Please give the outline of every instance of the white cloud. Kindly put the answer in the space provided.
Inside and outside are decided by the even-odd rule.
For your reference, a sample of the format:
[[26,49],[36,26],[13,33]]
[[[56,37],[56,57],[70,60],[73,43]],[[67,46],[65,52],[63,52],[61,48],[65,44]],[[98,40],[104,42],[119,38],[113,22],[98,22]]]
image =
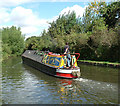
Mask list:
[[60,15],[64,14],[68,14],[69,10],[70,12],[74,11],[76,13],[76,17],[80,17],[78,16],[82,17],[86,7],[84,7],[84,8],[78,5],[74,5],[73,7],[68,7],[64,9],[60,12]]
[[10,21],[12,22],[19,27],[21,27],[21,29],[23,33],[24,34],[28,34],[33,33],[39,31],[40,27],[43,28],[49,27],[48,26],[48,24],[46,19],[40,19],[36,14],[35,15],[31,9],[26,9],[20,6],[15,8],[11,11],[10,16]]
[[[36,2],[82,2],[84,1],[82,0],[0,0],[0,7],[7,7],[18,6],[22,4]],[[93,1],[95,0],[85,0],[84,2],[88,2]],[[108,1],[112,1],[110,0],[105,0]]]
[[[36,13],[35,15],[31,9],[27,9],[20,6],[19,6],[17,7],[16,7],[10,10],[6,8],[1,8],[0,11],[0,25],[1,23],[0,27],[3,28],[1,27],[5,27],[9,26],[8,27],[13,25],[17,27],[21,27],[21,29],[22,33],[28,35],[26,34],[30,35],[31,33],[31,37],[34,33],[34,35],[37,34],[37,35],[35,36],[40,35],[40,30],[41,32],[43,29],[47,29],[48,28],[48,24],[47,21],[49,20],[44,19],[40,19],[37,15]],[[35,33],[38,32],[39,32],[39,33]]]
[[11,21],[12,21],[16,24],[21,27],[23,26],[36,25],[38,24],[39,20],[37,17],[36,15],[35,17],[35,13],[34,15],[31,9],[26,9],[22,7],[19,6],[19,7],[14,8],[11,13],[10,15]]
[[1,8],[0,11],[0,24],[4,23],[9,21],[9,16],[8,9],[4,8]]
[[59,15],[63,15],[64,13],[64,15],[68,14],[69,10],[70,12],[74,11],[76,13],[76,17],[80,17],[78,16],[82,17],[84,12],[85,12],[85,10],[87,6],[83,7],[82,7],[78,5],[75,5],[71,7],[67,7],[62,10],[59,14],[58,16],[55,16],[51,19],[49,19],[49,22],[55,21],[59,16]]
[[21,4],[32,2],[34,0],[0,0],[0,7],[6,7],[17,6]]
[[26,27],[21,27],[21,30],[23,34],[28,34],[33,33],[38,31],[37,27],[33,26],[28,26]]
[[[32,35],[36,35],[36,36],[40,35],[44,28],[45,29],[47,30],[49,26],[48,22],[52,22],[53,20],[55,21],[58,17],[59,16],[55,16],[51,19],[40,19],[40,17],[31,10],[33,9],[27,9],[23,7],[19,6],[16,7],[12,9],[2,8],[0,10],[0,25],[1,23],[0,27],[5,26],[3,25],[7,25],[12,26],[13,25],[17,27],[21,27],[21,29],[22,33],[27,35],[27,37],[31,35],[32,37]],[[73,10],[74,12],[75,10],[77,18],[79,16],[83,17],[82,16],[84,11],[85,11],[85,6],[83,9],[82,7],[78,5],[75,5],[71,7],[68,7],[62,10],[58,15],[61,15],[65,13],[67,14],[70,9],[71,13]],[[13,2],[13,1],[17,1],[15,0],[7,0]],[[17,4],[17,2],[13,3],[16,4]],[[21,0],[22,3],[23,0]],[[29,1],[31,0],[26,0]]]

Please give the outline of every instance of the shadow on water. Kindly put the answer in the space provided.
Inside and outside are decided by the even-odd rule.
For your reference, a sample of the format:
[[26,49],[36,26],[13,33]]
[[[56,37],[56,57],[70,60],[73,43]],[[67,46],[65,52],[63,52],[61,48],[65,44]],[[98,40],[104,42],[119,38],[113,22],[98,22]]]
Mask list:
[[[15,58],[8,60],[3,66],[3,78],[2,85],[3,93],[2,95],[4,104],[27,104],[25,103],[34,104],[94,104],[99,104],[118,103],[118,92],[117,81],[115,78],[117,74],[113,72],[113,74],[115,80],[114,81],[110,80],[111,74],[106,77],[104,77],[105,73],[108,74],[109,72],[112,73],[112,71],[116,71],[111,69],[109,71],[105,72],[103,70],[95,68],[91,66],[80,65],[81,70],[82,74],[81,78],[75,79],[62,79],[50,76],[43,73],[33,68],[21,63],[21,58]],[[106,78],[107,79],[102,79],[102,78]],[[102,75],[101,77],[98,75]]]

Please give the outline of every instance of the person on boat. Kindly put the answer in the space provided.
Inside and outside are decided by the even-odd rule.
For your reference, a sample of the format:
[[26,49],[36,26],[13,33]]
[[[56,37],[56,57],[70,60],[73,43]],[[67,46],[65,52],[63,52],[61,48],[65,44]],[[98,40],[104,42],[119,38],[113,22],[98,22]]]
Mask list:
[[66,54],[67,58],[67,64],[69,68],[70,66],[71,59],[70,52],[68,42],[67,42],[65,46],[64,47],[64,54]]

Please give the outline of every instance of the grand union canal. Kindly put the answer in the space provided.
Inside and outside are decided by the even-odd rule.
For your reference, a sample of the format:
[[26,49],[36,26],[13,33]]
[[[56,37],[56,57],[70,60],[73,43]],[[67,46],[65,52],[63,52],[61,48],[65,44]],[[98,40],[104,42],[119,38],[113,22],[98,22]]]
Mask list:
[[62,79],[51,76],[49,76],[33,68],[22,63],[22,61],[21,57],[17,57],[6,60],[2,64],[2,103],[5,104],[118,104],[118,69],[105,67],[86,65],[78,64],[81,70],[82,74],[80,78],[74,79]]

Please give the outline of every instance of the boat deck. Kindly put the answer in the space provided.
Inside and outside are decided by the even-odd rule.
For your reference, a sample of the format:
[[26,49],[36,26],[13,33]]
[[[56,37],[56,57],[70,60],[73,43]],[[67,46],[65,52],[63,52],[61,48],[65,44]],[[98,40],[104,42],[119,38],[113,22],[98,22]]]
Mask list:
[[36,54],[35,56],[36,51],[34,50],[30,51],[32,50],[28,50],[21,56],[23,56],[36,61],[41,63],[43,56],[38,55]]

